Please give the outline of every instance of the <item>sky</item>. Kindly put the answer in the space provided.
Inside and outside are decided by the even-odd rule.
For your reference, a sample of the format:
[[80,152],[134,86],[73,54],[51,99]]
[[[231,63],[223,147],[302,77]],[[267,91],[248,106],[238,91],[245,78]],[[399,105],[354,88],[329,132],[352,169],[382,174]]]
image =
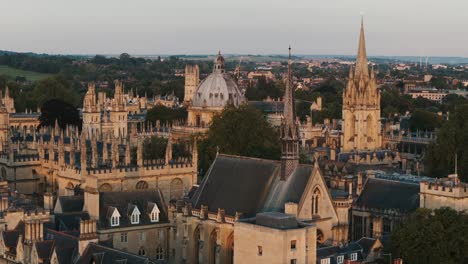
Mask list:
[[19,0],[0,0],[2,11],[0,15],[0,50],[57,54],[119,54],[125,52],[135,55],[164,54],[214,54],[219,50],[228,54],[285,54],[290,44],[294,53],[299,54],[355,55],[357,49],[360,20],[364,14],[367,50],[369,56],[451,56],[468,57],[468,0],[229,0]]

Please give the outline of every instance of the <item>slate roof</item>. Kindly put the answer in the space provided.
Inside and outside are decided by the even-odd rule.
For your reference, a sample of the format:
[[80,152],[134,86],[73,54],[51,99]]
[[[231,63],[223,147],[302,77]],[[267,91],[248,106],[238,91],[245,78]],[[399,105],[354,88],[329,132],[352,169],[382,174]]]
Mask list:
[[57,231],[50,229],[46,229],[45,239],[50,241],[54,241],[54,247],[60,264],[65,263],[73,263],[72,259],[73,260],[78,257],[78,241],[79,243],[78,235],[80,234],[74,233],[69,233]]
[[5,230],[3,233],[3,237],[6,248],[7,247],[11,249],[15,249],[16,251],[16,245],[17,247],[18,240],[20,233],[20,231],[16,230]]
[[[148,209],[148,203],[156,203],[160,211],[158,223],[167,223],[168,221],[167,211],[165,205],[162,194],[156,190],[140,190],[136,191],[108,192],[100,192],[99,202],[100,216],[98,226],[102,229],[112,228],[109,222],[109,209],[113,207],[117,208],[121,216],[120,219],[119,227],[155,224],[150,221]],[[129,206],[133,205],[137,206],[141,214],[139,224],[130,224],[130,215],[128,214]]]
[[63,213],[80,212],[82,211],[84,203],[84,196],[80,195],[76,195],[78,196],[59,196],[58,198],[62,208]]
[[340,256],[344,256],[344,259],[350,259],[350,254],[355,253],[357,253],[357,261],[362,261],[365,257],[362,252],[363,250],[361,246],[357,243],[356,242],[352,242],[347,245],[348,246],[341,247],[337,246],[333,246],[318,248],[317,249],[316,254],[317,252],[316,263],[320,264],[322,259],[330,258],[330,264],[337,264],[337,257]]
[[217,212],[218,208],[223,208],[226,214],[234,216],[236,211],[241,212],[245,215],[254,216],[262,207],[263,203],[268,195],[268,191],[274,180],[274,175],[279,172],[280,163],[276,161],[242,157],[219,154],[214,161],[196,192],[191,200],[195,208],[200,209],[201,205],[207,205],[210,212]]
[[148,257],[140,256],[129,253],[100,245],[94,243],[90,243],[76,263],[79,264],[89,264],[87,263],[105,264],[124,263],[131,264],[145,264],[150,263]]
[[287,179],[286,181],[281,181],[279,176],[280,170],[280,162],[275,160],[269,160],[220,154],[218,155],[203,179],[200,185],[191,198],[192,203],[196,209],[200,209],[202,204],[208,206],[208,211],[213,212],[217,212],[218,208],[224,209],[227,215],[234,216],[237,212],[241,212],[243,217],[252,217],[259,212],[283,212],[285,202],[294,202],[298,204],[313,170],[313,166],[309,165],[299,165]]
[[419,184],[415,183],[383,179],[373,178],[369,178],[366,182],[360,195],[355,204],[356,206],[379,210],[392,209],[405,213],[413,211],[419,208],[419,191],[420,189]]
[[50,259],[52,254],[54,243],[54,241],[52,240],[46,240],[44,241],[40,241],[35,243],[36,250],[38,254],[38,256],[41,260],[46,261]]

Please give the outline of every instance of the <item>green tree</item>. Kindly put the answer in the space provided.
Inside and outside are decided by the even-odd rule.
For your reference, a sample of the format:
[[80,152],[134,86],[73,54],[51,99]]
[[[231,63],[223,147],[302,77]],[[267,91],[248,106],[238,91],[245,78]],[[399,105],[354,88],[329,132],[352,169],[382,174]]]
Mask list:
[[186,120],[187,118],[187,112],[186,108],[176,108],[174,109],[166,107],[162,105],[158,105],[148,110],[146,117],[146,120],[152,122],[154,125],[158,119],[162,124],[168,123],[171,123],[176,120]]
[[437,264],[441,263],[448,264],[468,263],[468,216],[449,208],[444,208],[433,210],[425,209],[421,208],[409,216],[391,235],[391,247],[393,256],[402,257],[405,263],[418,264]]
[[61,100],[56,99],[52,99],[45,102],[41,109],[41,114],[39,118],[40,123],[40,127],[54,126],[56,121],[57,120],[60,127],[63,129],[68,125],[72,125],[77,126],[80,130],[82,125],[82,121],[80,117],[78,109],[71,104],[65,102]]
[[437,128],[440,127],[442,121],[442,117],[437,115],[437,114],[427,111],[423,110],[417,110],[412,113],[410,120],[410,129],[413,131],[420,130],[424,130],[433,131]]
[[458,105],[450,115],[449,120],[444,123],[437,133],[437,140],[429,146],[425,160],[425,166],[427,174],[436,177],[445,177],[448,173],[453,173],[455,160],[455,154],[458,161],[458,173],[462,180],[468,181],[468,104],[464,105]]
[[43,103],[51,99],[59,99],[73,105],[78,105],[80,99],[76,91],[70,87],[70,83],[62,77],[52,77],[45,79],[38,82],[34,89],[33,95],[37,102],[40,107]]
[[220,115],[214,117],[206,138],[199,143],[200,167],[203,174],[210,165],[216,156],[217,149],[221,153],[269,159],[279,159],[280,155],[280,147],[279,136],[276,130],[270,126],[260,111],[246,105],[242,105],[237,108],[233,106],[227,106]]

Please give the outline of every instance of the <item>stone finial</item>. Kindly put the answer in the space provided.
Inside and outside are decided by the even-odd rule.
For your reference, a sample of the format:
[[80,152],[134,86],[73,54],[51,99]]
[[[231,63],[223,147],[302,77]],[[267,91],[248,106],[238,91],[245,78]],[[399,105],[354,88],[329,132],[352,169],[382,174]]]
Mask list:
[[217,222],[222,223],[226,222],[225,221],[225,210],[220,208],[218,208],[217,218]]

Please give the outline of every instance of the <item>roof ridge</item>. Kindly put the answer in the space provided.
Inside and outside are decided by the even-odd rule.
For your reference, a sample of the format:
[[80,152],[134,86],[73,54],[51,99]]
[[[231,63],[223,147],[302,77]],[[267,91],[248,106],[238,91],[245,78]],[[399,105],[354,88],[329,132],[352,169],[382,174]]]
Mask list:
[[238,155],[232,154],[219,153],[218,156],[222,156],[226,157],[237,158],[252,160],[266,161],[278,163],[280,162],[280,160],[264,159],[266,158],[251,157]]

